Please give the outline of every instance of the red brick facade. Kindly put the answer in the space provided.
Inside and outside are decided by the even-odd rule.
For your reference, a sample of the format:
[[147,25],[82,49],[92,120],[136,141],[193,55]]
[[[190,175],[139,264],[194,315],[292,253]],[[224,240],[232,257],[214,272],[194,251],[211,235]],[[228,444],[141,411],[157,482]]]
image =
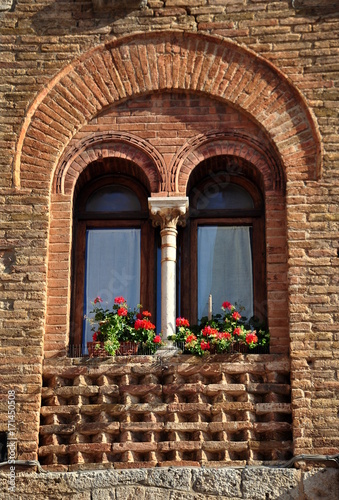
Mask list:
[[[338,453],[338,215],[338,69],[337,65],[339,12],[325,12],[321,18],[313,9],[295,10],[290,3],[253,0],[210,1],[148,0],[117,14],[108,2],[102,12],[88,0],[79,2],[43,0],[39,4],[18,0],[13,10],[1,12],[1,89],[3,93],[0,127],[1,245],[0,251],[1,407],[0,431],[7,431],[7,390],[16,390],[18,459],[38,459],[40,413],[42,417],[40,457],[53,469],[81,468],[83,464],[119,462],[123,464],[147,462],[146,466],[168,463],[242,462],[255,463],[289,458],[292,453],[329,454]],[[238,354],[236,372],[229,372],[230,357],[195,364],[185,403],[209,404],[209,415],[192,438],[194,419],[184,419],[188,409],[178,407],[167,421],[153,409],[143,414],[143,422],[152,423],[147,458],[138,452],[139,438],[130,439],[129,433],[139,433],[136,416],[144,403],[171,405],[185,402],[169,398],[175,379],[182,383],[178,359],[165,377],[155,370],[139,385],[148,387],[150,401],[134,387],[141,361],[130,360],[124,380],[116,381],[122,363],[68,370],[67,348],[73,337],[70,324],[73,229],[73,201],[87,171],[101,168],[105,159],[114,158],[118,169],[129,163],[129,171],[144,184],[151,196],[185,196],[199,163],[220,156],[233,159],[242,173],[255,180],[264,195],[265,213],[267,313],[272,347],[265,364],[258,354],[250,361]],[[97,417],[100,404],[125,405],[129,397],[138,399],[134,414],[122,408],[120,425],[109,424],[115,409],[109,409],[98,432],[86,427],[87,419],[79,409],[92,394],[92,386],[98,400],[88,412]],[[63,444],[63,415],[73,411],[83,419],[69,442]],[[216,417],[212,406],[221,401],[235,404]],[[239,421],[229,432],[241,433],[234,440],[221,421]],[[279,405],[262,414],[255,405],[267,404]],[[112,403],[104,396],[108,390],[121,393]],[[206,442],[238,442],[235,446],[216,447]],[[276,455],[270,442],[279,442]],[[233,396],[233,384],[240,384]],[[95,447],[80,443],[100,443]],[[151,358],[141,363],[152,364]]]

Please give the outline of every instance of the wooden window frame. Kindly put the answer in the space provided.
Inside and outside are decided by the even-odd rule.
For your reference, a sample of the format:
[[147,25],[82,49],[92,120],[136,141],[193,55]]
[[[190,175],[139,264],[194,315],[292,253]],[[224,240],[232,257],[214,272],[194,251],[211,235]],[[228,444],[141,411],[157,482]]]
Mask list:
[[[91,229],[137,228],[141,230],[140,267],[140,303],[155,316],[156,310],[156,249],[155,230],[149,218],[147,203],[148,194],[145,188],[136,181],[126,176],[115,176],[101,178],[87,185],[82,189],[76,202],[76,208],[74,212],[72,271],[71,335],[73,345],[82,345],[83,340],[84,301],[86,264],[86,230]],[[138,196],[141,206],[141,212],[86,212],[85,208],[87,200],[97,189],[112,183],[128,187]],[[135,307],[136,303],[130,306]],[[149,257],[153,255],[153,259]]]
[[[194,200],[190,205],[190,214],[186,227],[179,231],[179,244],[181,256],[181,288],[180,293],[181,315],[188,318],[192,324],[196,324],[199,319],[197,310],[198,298],[198,272],[197,249],[197,232],[198,226],[252,226],[252,261],[253,283],[253,314],[267,324],[267,303],[265,233],[264,202],[259,190],[250,180],[239,177],[231,177],[230,182],[241,186],[247,190],[252,197],[254,204],[254,209],[220,210],[196,210]],[[209,181],[204,180],[196,186],[202,192],[207,185]]]

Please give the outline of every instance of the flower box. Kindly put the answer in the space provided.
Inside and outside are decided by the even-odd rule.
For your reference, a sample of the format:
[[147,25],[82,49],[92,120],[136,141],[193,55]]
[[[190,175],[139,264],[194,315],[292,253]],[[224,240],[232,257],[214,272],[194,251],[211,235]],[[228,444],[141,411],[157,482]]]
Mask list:
[[[92,325],[93,337],[93,342],[102,342],[104,348],[109,355],[118,355],[123,356],[136,355],[140,344],[142,344],[143,350],[148,350],[151,355],[159,348],[162,343],[160,334],[155,333],[155,325],[150,321],[151,313],[146,310],[141,311],[142,306],[138,304],[139,313],[137,309],[132,310],[128,307],[125,297],[119,296],[114,298],[114,303],[112,309],[104,309],[102,305],[103,300],[99,297],[96,297],[93,302],[93,310],[89,312],[94,315],[88,319]],[[90,348],[89,348],[90,357],[101,355]]]
[[106,350],[104,346],[104,342],[96,341],[92,341],[94,342],[87,342],[87,347],[89,355],[90,358],[97,357],[106,357],[108,356],[108,352]]
[[269,332],[259,327],[254,330],[253,323],[259,321],[252,317],[247,323],[241,315],[230,302],[225,301],[221,307],[223,314],[202,318],[198,325],[191,328],[188,320],[179,316],[176,320],[177,333],[170,338],[182,349],[184,354],[192,354],[200,356],[211,354],[242,353],[243,354],[259,352],[265,353],[269,352]]
[[124,356],[135,355],[137,354],[140,343],[127,341],[124,341],[120,342],[120,347],[116,353],[117,355]]

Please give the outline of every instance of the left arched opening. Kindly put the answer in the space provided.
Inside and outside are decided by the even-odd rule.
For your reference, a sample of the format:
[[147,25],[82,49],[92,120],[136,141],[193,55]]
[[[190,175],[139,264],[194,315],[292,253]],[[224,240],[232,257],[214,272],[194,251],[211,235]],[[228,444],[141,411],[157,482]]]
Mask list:
[[94,299],[100,296],[107,309],[111,308],[115,297],[122,295],[133,308],[141,304],[156,317],[156,234],[149,218],[147,202],[149,194],[144,182],[144,175],[136,165],[127,160],[105,159],[106,172],[93,163],[83,171],[78,180],[75,191],[73,224],[72,273],[72,298],[71,303],[70,344],[86,354],[86,343],[91,340],[93,332],[89,321]]

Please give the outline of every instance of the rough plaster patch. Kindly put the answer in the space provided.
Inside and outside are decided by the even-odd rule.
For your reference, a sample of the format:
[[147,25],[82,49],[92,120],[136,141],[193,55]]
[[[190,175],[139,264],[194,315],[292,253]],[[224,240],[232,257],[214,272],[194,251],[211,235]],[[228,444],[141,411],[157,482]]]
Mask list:
[[315,469],[309,472],[305,472],[303,482],[303,486],[306,500],[337,500],[339,497],[339,478],[338,469]]

